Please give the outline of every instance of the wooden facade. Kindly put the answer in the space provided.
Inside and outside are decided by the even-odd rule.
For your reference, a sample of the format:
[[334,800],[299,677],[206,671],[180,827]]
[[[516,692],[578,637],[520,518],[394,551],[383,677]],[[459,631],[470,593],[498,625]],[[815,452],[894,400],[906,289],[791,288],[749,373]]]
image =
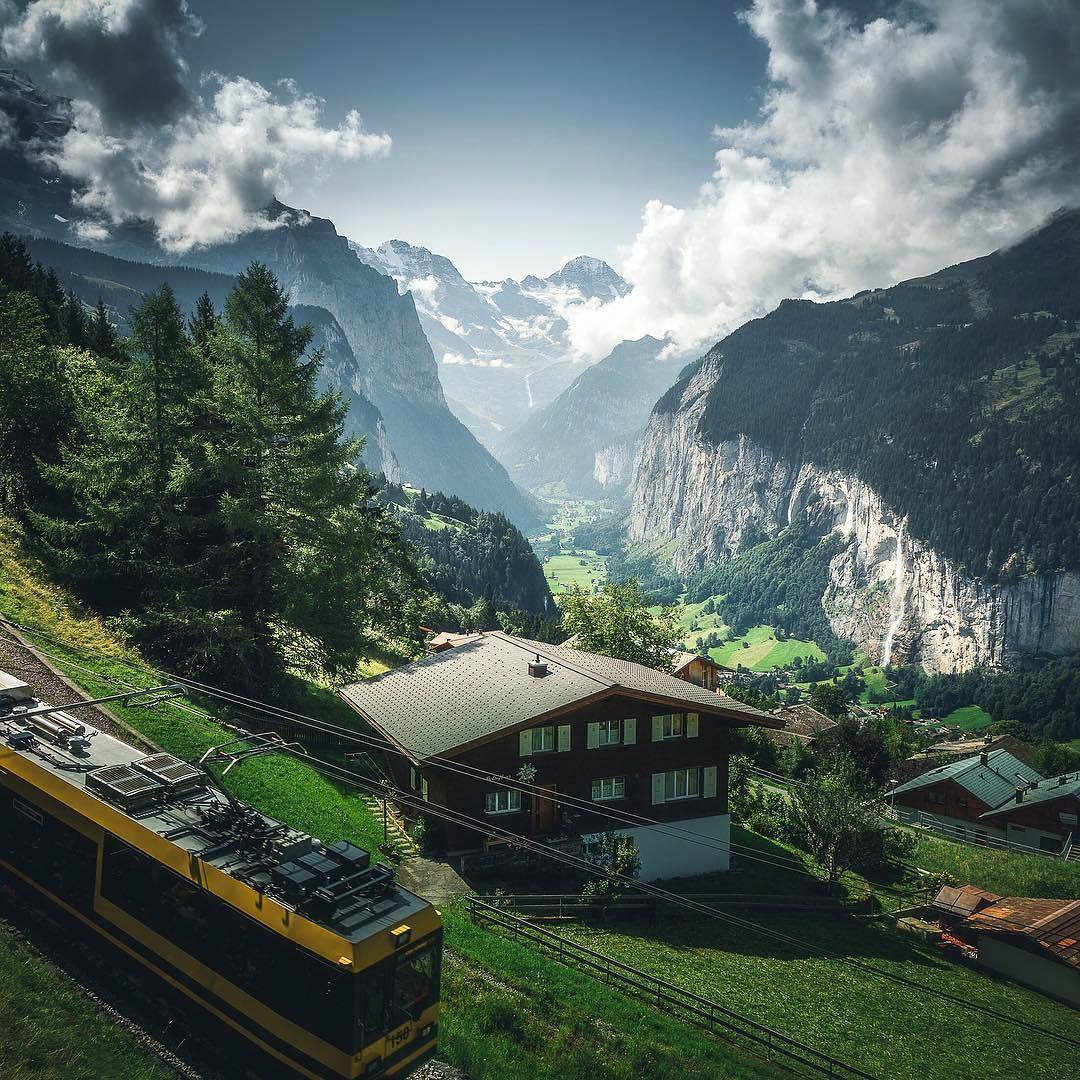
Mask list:
[[[605,810],[627,811],[663,822],[726,814],[731,720],[701,712],[678,713],[627,695],[617,695],[586,703],[449,752],[444,757],[492,775],[492,781],[475,779],[430,762],[414,768],[402,757],[392,754],[387,762],[396,784],[425,795],[430,802],[519,835],[549,838],[616,829],[620,823],[604,815]],[[516,778],[525,764],[535,770],[532,787],[574,797],[596,807],[597,814],[523,792],[505,797],[493,809],[489,795],[509,790],[493,777]],[[477,850],[484,845],[484,832],[443,822],[443,844],[448,855]],[[690,769],[695,778],[683,778],[697,793],[660,798],[658,775]],[[654,717],[682,716],[681,735],[654,740]],[[523,731],[539,746],[550,742],[551,749],[523,751]],[[611,738],[617,729],[620,741],[599,746],[601,739]],[[533,729],[550,727],[551,735],[532,736]]]

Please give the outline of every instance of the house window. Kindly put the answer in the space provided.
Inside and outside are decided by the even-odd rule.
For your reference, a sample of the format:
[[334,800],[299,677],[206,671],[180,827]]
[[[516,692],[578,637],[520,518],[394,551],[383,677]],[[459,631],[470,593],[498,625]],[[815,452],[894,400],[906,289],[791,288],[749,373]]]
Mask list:
[[554,750],[555,744],[555,730],[553,726],[544,726],[531,729],[532,743],[532,753],[546,752]]
[[520,811],[521,807],[521,792],[517,790],[502,789],[485,793],[485,813],[490,815],[510,813]]
[[927,792],[927,800],[929,803],[944,804],[944,796],[942,792],[931,790]]
[[621,728],[621,721],[617,719],[612,720],[603,720],[598,723],[597,737],[599,746],[619,745],[622,741]]
[[625,798],[625,778],[620,776],[592,780],[592,801],[602,801]]
[[699,793],[699,770],[695,768],[670,770],[664,774],[664,797],[665,801],[696,797]]
[[684,716],[681,714],[669,714],[661,717],[662,725],[662,737],[665,739],[682,738],[684,731]]

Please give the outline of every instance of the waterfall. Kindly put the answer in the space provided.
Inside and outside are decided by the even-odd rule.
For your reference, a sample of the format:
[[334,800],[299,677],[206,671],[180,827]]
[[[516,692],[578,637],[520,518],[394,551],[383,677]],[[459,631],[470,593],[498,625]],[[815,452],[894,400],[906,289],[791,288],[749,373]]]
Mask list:
[[905,521],[901,521],[897,531],[896,552],[894,567],[894,579],[890,610],[890,620],[883,644],[881,665],[885,667],[890,665],[895,634],[905,616],[905,606],[906,590],[904,584],[904,569],[902,549]]
[[530,373],[524,376],[524,380],[528,398],[528,406],[530,410],[534,407],[534,401],[531,389],[531,385],[530,381],[533,373]]

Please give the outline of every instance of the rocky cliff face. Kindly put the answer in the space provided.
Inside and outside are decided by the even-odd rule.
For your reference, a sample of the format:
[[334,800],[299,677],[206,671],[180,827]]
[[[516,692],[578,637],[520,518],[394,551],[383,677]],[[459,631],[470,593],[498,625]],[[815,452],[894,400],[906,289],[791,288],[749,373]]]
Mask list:
[[1080,575],[1067,573],[1032,575],[1002,586],[980,581],[908,533],[907,520],[891,509],[873,489],[852,475],[784,459],[745,436],[712,444],[697,433],[708,389],[715,384],[722,358],[711,354],[682,390],[679,409],[653,413],[635,468],[629,524],[630,539],[643,543],[675,541],[673,560],[680,571],[689,572],[736,556],[750,536],[775,535],[804,511],[823,533],[839,533],[847,542],[830,563],[829,584],[821,603],[835,633],[856,643],[874,659],[887,663],[917,663],[932,671],[964,670],[978,663],[1004,664],[1016,653],[1035,651],[1059,654],[1080,648]]

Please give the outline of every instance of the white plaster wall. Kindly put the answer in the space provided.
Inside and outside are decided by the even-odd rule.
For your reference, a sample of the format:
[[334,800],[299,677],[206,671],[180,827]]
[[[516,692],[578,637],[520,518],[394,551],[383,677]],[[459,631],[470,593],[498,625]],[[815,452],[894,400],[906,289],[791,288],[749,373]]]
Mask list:
[[1063,963],[1043,958],[989,935],[980,934],[978,943],[979,963],[998,974],[1080,1008],[1080,973]]
[[640,881],[653,881],[663,878],[689,876],[710,872],[728,871],[730,863],[730,815],[723,814],[656,825],[618,829],[612,831],[632,837],[638,848],[641,860]]

